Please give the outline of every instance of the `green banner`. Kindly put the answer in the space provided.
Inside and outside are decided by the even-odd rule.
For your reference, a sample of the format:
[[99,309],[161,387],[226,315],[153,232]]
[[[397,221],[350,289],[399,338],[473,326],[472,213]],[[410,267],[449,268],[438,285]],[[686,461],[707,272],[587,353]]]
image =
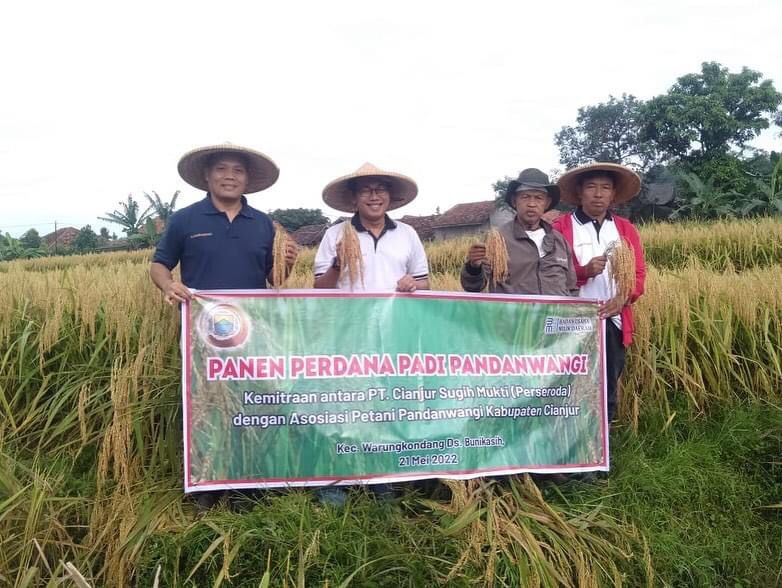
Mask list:
[[216,489],[389,482],[437,477],[461,478],[522,472],[570,472],[608,469],[608,441],[604,390],[603,329],[595,301],[560,297],[530,297],[434,292],[407,294],[347,294],[334,291],[287,291],[203,291],[183,307],[182,336],[186,492]]

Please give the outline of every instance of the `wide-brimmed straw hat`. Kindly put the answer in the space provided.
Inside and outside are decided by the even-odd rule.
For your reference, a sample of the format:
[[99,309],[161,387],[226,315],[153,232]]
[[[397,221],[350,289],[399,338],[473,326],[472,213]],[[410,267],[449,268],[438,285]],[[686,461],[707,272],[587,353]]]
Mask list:
[[615,197],[613,203],[620,204],[629,201],[639,193],[641,188],[641,181],[640,176],[629,168],[622,165],[611,163],[594,163],[581,166],[568,171],[558,180],[562,200],[575,205],[579,205],[580,201],[577,193],[579,176],[589,172],[607,172],[614,179]]
[[323,190],[323,200],[330,207],[343,212],[355,212],[354,197],[351,184],[354,179],[369,177],[375,177],[390,184],[390,201],[388,210],[393,210],[401,207],[409,203],[417,196],[418,190],[416,183],[410,178],[399,173],[382,170],[370,163],[365,163],[354,172],[336,179],[329,183]]
[[194,149],[183,155],[178,164],[178,171],[181,177],[190,185],[206,192],[208,188],[204,172],[211,156],[222,153],[237,154],[247,162],[247,172],[248,182],[245,193],[252,193],[261,191],[273,185],[279,177],[279,169],[272,159],[258,151],[230,143],[215,145]]
[[550,183],[547,174],[536,168],[527,168],[521,172],[516,180],[512,180],[509,184],[505,194],[505,201],[510,207],[515,209],[515,195],[518,191],[531,190],[537,190],[546,191],[549,196],[551,201],[546,211],[550,210],[558,204],[560,197],[560,190],[558,186]]

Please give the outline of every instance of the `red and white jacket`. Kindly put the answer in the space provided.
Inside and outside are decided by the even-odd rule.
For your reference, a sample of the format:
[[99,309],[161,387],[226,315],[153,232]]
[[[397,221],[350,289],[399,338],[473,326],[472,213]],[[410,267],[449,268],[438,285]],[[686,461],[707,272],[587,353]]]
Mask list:
[[[631,305],[644,293],[646,273],[646,267],[643,248],[640,240],[640,236],[634,225],[628,219],[612,214],[612,218],[617,228],[618,234],[631,245],[635,255],[636,277],[635,287],[627,304],[621,312],[623,343],[626,347],[631,344],[634,327],[633,314]],[[574,250],[573,229],[573,213],[560,215],[551,225],[564,236],[570,248]],[[578,286],[583,285],[588,280],[584,267],[580,265],[574,251],[573,258]]]

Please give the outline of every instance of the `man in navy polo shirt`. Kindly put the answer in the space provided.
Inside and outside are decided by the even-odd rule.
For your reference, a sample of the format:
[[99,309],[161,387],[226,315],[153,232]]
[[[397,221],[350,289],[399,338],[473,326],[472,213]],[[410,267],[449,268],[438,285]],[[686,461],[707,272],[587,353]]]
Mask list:
[[[180,303],[192,297],[190,289],[261,289],[267,287],[267,279],[272,273],[274,228],[271,219],[264,213],[248,205],[245,194],[258,192],[274,185],[280,171],[272,160],[258,151],[230,144],[224,144],[193,150],[183,156],[177,166],[181,177],[192,186],[208,192],[204,199],[179,211],[172,216],[154,255],[150,270],[151,279],[163,293],[168,304]],[[286,254],[286,269],[290,270],[298,253],[298,246],[289,239]],[[172,276],[172,269],[180,263],[181,283]]]

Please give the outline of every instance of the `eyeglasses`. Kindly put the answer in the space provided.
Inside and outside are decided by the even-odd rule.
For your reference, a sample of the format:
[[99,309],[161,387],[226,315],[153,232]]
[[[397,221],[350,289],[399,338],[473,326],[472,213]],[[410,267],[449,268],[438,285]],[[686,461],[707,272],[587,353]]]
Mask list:
[[381,185],[376,187],[365,186],[357,191],[358,196],[365,197],[370,197],[373,193],[379,195],[385,195],[389,193],[389,187]]

